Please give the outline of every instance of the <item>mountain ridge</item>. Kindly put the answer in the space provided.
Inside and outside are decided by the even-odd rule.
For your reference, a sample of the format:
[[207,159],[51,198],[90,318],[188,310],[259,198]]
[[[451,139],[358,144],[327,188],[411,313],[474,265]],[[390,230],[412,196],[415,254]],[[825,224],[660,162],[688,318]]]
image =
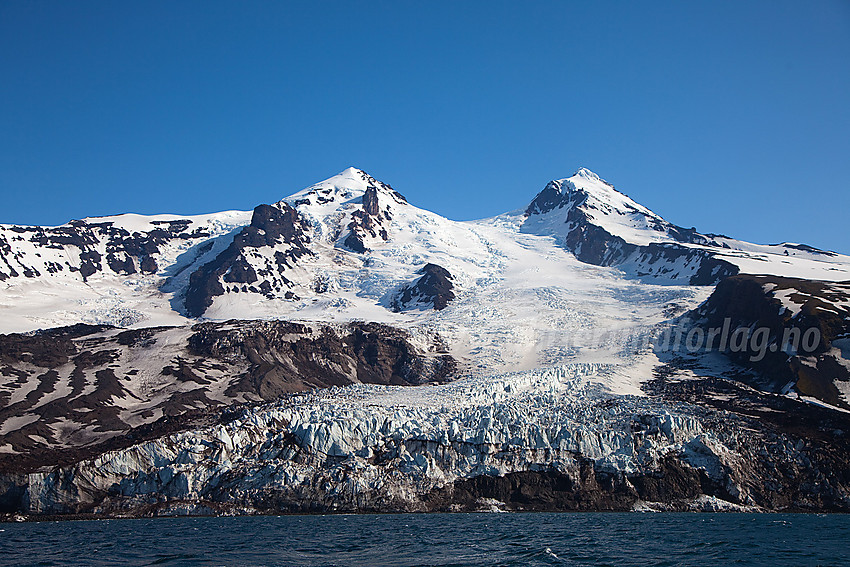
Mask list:
[[[451,282],[453,298],[446,305],[434,295],[429,304],[447,307],[475,290],[524,254],[516,245],[526,238],[532,248],[547,247],[546,238],[584,264],[617,270],[624,277],[657,285],[711,285],[739,272],[836,281],[850,279],[850,258],[801,245],[757,245],[677,227],[625,196],[593,172],[581,168],[573,176],[548,183],[522,210],[476,221],[452,221],[410,204],[399,191],[352,166],[337,175],[252,211],[234,211],[189,217],[122,215],[49,228],[0,225],[0,332],[19,332],[83,322],[128,327],[187,324],[199,318],[218,321],[244,317],[339,321],[362,319],[392,324],[424,316],[427,301],[415,310],[400,309],[400,298],[414,288],[424,266],[430,263],[449,274],[439,286]],[[550,263],[545,270],[574,270],[566,264]]]

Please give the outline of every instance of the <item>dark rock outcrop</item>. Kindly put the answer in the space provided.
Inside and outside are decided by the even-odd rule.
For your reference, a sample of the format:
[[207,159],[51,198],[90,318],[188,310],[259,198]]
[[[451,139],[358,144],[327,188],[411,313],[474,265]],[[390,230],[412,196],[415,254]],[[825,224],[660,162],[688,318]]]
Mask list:
[[235,360],[247,361],[248,369],[230,387],[231,393],[251,392],[263,399],[273,399],[281,394],[356,382],[395,385],[411,385],[446,380],[455,369],[455,362],[447,354],[427,359],[408,342],[406,333],[392,327],[375,323],[351,323],[342,333],[325,326],[317,330],[299,323],[276,321],[243,324],[238,332],[214,323],[198,324],[188,342],[189,353],[207,360],[231,363]]
[[455,298],[451,274],[444,268],[435,264],[429,263],[417,272],[423,275],[412,283],[404,285],[398,290],[392,304],[393,310],[400,311],[418,306],[429,305],[436,310],[441,310],[447,307],[448,303]]
[[[584,212],[577,208],[571,208],[565,221],[573,227],[565,238],[565,245],[582,262],[602,266],[623,266],[632,269],[637,277],[684,279],[691,285],[715,285],[724,278],[738,273],[739,269],[732,263],[715,257],[706,250],[683,246],[675,242],[665,243],[650,243],[644,246],[628,243],[620,237],[611,234],[603,228],[590,222]],[[707,243],[692,229],[683,229],[671,225],[670,235],[683,243]]]
[[[850,382],[850,364],[841,348],[833,348],[833,341],[850,338],[850,282],[839,283],[759,275],[739,275],[723,280],[705,303],[688,315],[706,329],[728,329],[725,344],[721,345],[723,334],[717,336],[712,350],[720,350],[737,363],[756,372],[758,377],[752,385],[771,391],[779,392],[793,386],[799,393],[812,396],[831,404],[850,408],[835,385],[837,381]],[[737,328],[742,330],[738,340],[730,336]],[[782,301],[788,302],[795,309],[789,309]],[[755,336],[758,331],[764,336]]]
[[498,502],[501,509],[515,511],[631,511],[638,501],[665,503],[672,510],[688,510],[692,500],[701,494],[730,498],[722,485],[708,477],[704,470],[694,469],[677,459],[670,457],[663,460],[659,469],[650,473],[629,473],[604,471],[595,467],[591,459],[580,461],[575,476],[552,469],[516,472],[500,476],[483,475],[457,481],[451,485],[426,496],[424,500],[431,509],[441,511],[477,511],[482,509],[482,501]]
[[364,172],[359,172],[367,184],[367,188],[362,198],[362,208],[352,213],[351,220],[347,227],[349,232],[342,244],[349,249],[361,254],[368,251],[368,240],[379,238],[384,241],[389,240],[389,228],[392,215],[388,205],[381,209],[378,190],[397,204],[407,204],[405,198],[389,186],[376,180]]
[[[284,293],[290,282],[282,273],[301,257],[310,253],[306,246],[309,242],[308,226],[295,209],[285,203],[274,205],[260,205],[254,209],[251,224],[243,228],[234,238],[233,242],[213,260],[205,264],[191,274],[184,300],[185,311],[192,317],[200,317],[212,303],[214,297],[223,295],[228,291],[223,284],[253,284],[259,280],[257,271],[246,255],[247,249],[268,247],[276,249],[273,264],[263,266],[266,289],[245,287],[244,289],[270,296],[274,292]],[[237,285],[232,288],[239,292],[242,286]]]
[[656,368],[654,379],[644,384],[643,389],[649,394],[676,403],[684,403],[708,409],[702,417],[703,424],[713,431],[736,435],[740,440],[735,449],[741,455],[734,469],[726,472],[740,485],[746,485],[751,500],[765,510],[797,512],[827,511],[836,512],[850,512],[850,500],[846,497],[850,486],[850,434],[850,414],[754,389],[731,379],[712,377],[699,378],[670,364]]
[[562,182],[554,180],[548,183],[540,193],[534,198],[525,211],[525,215],[540,214],[544,214],[556,208],[562,208],[572,203],[565,201],[561,191]]

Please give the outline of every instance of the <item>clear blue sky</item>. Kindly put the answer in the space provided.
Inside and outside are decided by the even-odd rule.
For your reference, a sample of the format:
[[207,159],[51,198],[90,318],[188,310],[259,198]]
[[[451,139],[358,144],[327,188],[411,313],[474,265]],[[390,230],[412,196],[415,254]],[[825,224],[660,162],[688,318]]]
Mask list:
[[247,208],[275,200],[354,165],[393,185],[413,203],[455,219],[481,218],[525,206],[549,179],[569,176],[580,165],[591,169],[672,222],[759,242],[798,241],[850,253],[850,18],[850,1],[429,3],[397,2],[56,2],[4,0],[0,6],[0,223],[59,224],[73,218],[124,212],[185,214]]

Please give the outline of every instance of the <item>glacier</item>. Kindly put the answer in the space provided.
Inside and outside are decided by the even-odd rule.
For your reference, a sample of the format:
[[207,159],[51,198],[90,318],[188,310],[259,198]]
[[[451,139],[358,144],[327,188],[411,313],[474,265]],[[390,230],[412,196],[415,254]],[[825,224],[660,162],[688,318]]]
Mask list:
[[[671,453],[718,483],[733,482],[728,473],[737,456],[733,448],[740,440],[731,431],[721,436],[706,430],[691,410],[636,396],[611,396],[587,378],[610,370],[599,364],[575,364],[539,371],[522,372],[496,379],[468,379],[441,386],[399,387],[364,385],[325,389],[245,411],[235,420],[195,431],[178,433],[57,470],[28,474],[24,512],[36,514],[86,512],[120,514],[147,507],[171,510],[174,506],[223,511],[266,511],[270,501],[291,511],[429,510],[428,496],[463,479],[538,470],[579,477],[582,462],[591,462],[595,471],[631,477],[654,472]],[[730,485],[744,505],[756,509],[739,486]]]

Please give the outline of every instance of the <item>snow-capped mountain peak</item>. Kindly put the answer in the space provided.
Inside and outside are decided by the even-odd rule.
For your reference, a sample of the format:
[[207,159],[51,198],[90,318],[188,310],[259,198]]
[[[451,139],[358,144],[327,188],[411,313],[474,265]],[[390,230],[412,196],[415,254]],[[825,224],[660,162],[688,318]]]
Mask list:
[[347,177],[356,179],[363,177],[361,176],[367,175],[365,171],[355,167],[351,166],[340,172],[336,177],[342,178]]
[[385,241],[389,239],[392,219],[400,208],[410,208],[405,198],[388,184],[382,182],[360,169],[350,167],[336,175],[285,198],[276,205],[280,207],[291,207],[311,226],[311,239],[362,253],[377,241]]
[[528,219],[525,224],[528,232],[558,235],[565,234],[583,225],[590,224],[601,228],[610,234],[621,239],[627,243],[641,245],[669,240],[671,230],[676,228],[658,215],[617,190],[593,172],[581,167],[572,177],[550,181],[531,203],[525,212]]
[[573,177],[581,177],[589,180],[598,181],[605,183],[597,174],[586,168],[580,167],[573,175]]
[[605,266],[616,266],[627,273],[659,283],[687,282],[693,285],[713,285],[725,277],[739,273],[759,273],[789,276],[804,276],[835,281],[846,277],[848,273],[845,258],[805,246],[787,245],[754,245],[723,236],[699,233],[695,228],[685,228],[671,223],[618,190],[590,170],[581,167],[572,177],[550,181],[532,201],[519,219],[520,232],[553,237],[583,262]]
[[653,281],[670,283],[686,281],[694,285],[711,285],[726,276],[739,272],[733,262],[718,259],[717,248],[722,245],[690,228],[683,228],[670,223],[649,209],[639,204],[591,171],[581,167],[572,177],[550,181],[526,209],[520,230],[526,233],[553,237],[583,262],[605,266],[616,266],[639,277],[647,277]]
[[588,169],[580,168],[573,176],[560,180],[563,193],[572,192],[578,192],[586,195],[589,208],[597,207],[604,212],[609,214],[616,213],[623,215],[644,215],[663,222],[661,217],[617,190],[610,184]]
[[375,195],[382,194],[398,204],[406,204],[406,200],[390,186],[376,179],[363,170],[354,167],[350,167],[325,180],[306,188],[285,198],[280,202],[285,202],[294,207],[305,205],[310,208],[325,208],[327,204],[336,207],[347,202],[362,199],[371,190]]
[[[440,300],[454,284],[449,282],[454,272],[444,275],[446,259],[455,257],[452,245],[469,238],[468,230],[453,231],[454,225],[451,221],[412,206],[389,185],[356,168],[349,169],[271,205],[261,205],[255,209],[251,223],[232,239],[232,243],[211,262],[205,263],[194,272],[184,296],[187,314],[196,317],[229,318],[247,310],[273,315],[309,308],[318,316],[355,310],[366,301],[370,308],[392,306],[397,312],[409,308],[413,297],[430,299],[429,305],[442,305]],[[418,273],[429,262],[438,269],[420,282],[427,274]],[[396,296],[413,287],[406,300],[395,302]]]

